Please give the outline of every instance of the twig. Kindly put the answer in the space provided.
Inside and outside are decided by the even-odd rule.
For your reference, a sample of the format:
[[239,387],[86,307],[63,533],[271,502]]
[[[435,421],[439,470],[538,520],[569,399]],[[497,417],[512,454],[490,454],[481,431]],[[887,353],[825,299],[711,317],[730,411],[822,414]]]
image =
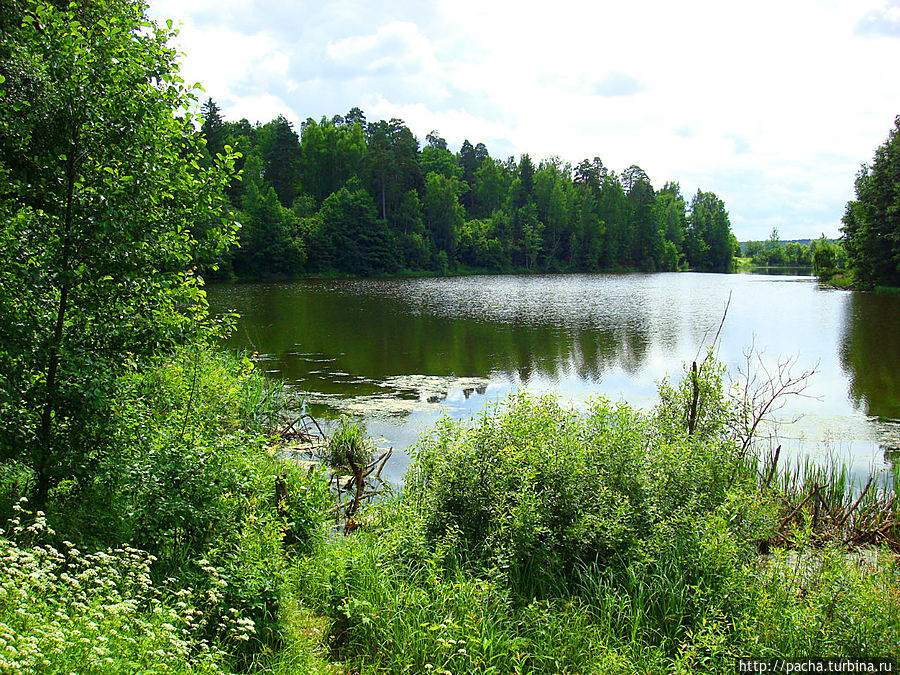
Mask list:
[[783,519],[780,525],[779,530],[783,529],[787,522],[795,516],[809,501],[813,497],[815,493],[811,492],[788,516]]
[[844,515],[838,524],[839,529],[843,525],[858,506],[862,500],[872,484],[875,475],[869,477],[869,480],[857,499],[848,511]]
[[697,406],[699,395],[699,390],[698,373],[696,361],[692,363],[691,377],[692,389],[692,396],[689,420],[688,421],[688,436],[692,435],[696,425],[697,410]]

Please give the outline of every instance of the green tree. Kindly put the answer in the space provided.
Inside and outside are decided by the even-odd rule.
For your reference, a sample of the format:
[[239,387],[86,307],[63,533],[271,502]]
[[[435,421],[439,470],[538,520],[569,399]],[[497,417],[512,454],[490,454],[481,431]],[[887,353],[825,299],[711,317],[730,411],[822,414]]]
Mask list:
[[339,126],[324,119],[318,124],[311,120],[307,121],[302,130],[301,152],[301,182],[306,193],[312,196],[319,203],[346,184],[351,178],[358,177],[363,173],[367,150],[365,134],[362,126],[358,121],[348,125],[346,117]]
[[490,159],[490,156],[487,148],[485,144],[480,141],[474,148],[474,154],[477,163],[477,167],[480,167],[485,160]]
[[267,185],[258,186],[250,182],[244,198],[244,217],[240,237],[241,248],[234,254],[233,264],[235,272],[242,276],[261,278],[294,276],[301,271],[306,260],[306,252],[295,214],[281,205],[273,188]]
[[279,115],[274,121],[266,125],[262,146],[265,162],[264,173],[266,180],[275,191],[282,205],[289,208],[297,195],[301,168],[301,148],[299,139],[291,124],[283,115]]
[[842,252],[840,246],[829,240],[823,234],[820,238],[810,243],[811,259],[814,273],[822,280],[828,280],[835,274],[838,268]]
[[500,242],[496,237],[494,225],[491,220],[468,220],[461,229],[458,246],[458,256],[463,263],[472,267],[494,270],[503,270],[508,264]]
[[655,193],[647,175],[637,167],[631,167],[632,174],[626,172],[625,176],[631,186],[627,193],[628,211],[628,228],[631,234],[630,263],[642,270],[656,271],[662,253],[663,241],[655,208],[656,204]]
[[426,139],[427,147],[437,150],[448,151],[448,146],[446,140],[440,136],[438,131],[433,130],[426,135]]
[[598,199],[597,210],[598,217],[604,224],[604,231],[603,254],[601,263],[603,267],[611,268],[624,263],[630,244],[630,234],[626,226],[626,221],[628,206],[627,199],[624,188],[618,177],[614,172],[610,172],[603,179]]
[[593,160],[583,159],[577,166],[575,170],[575,178],[574,180],[576,184],[588,184],[598,190],[600,187],[608,172],[599,157],[594,157]]
[[465,205],[468,210],[472,210],[472,204],[475,172],[481,163],[476,155],[475,149],[467,139],[465,139],[456,158],[462,171],[462,179],[468,187],[465,197]]
[[320,252],[324,249],[325,265],[333,270],[349,274],[368,275],[392,272],[397,269],[396,253],[386,222],[378,218],[374,203],[370,195],[363,189],[350,189],[343,187],[326,199],[319,213],[321,228],[318,234]]
[[744,248],[744,252],[746,256],[754,259],[763,254],[765,249],[763,241],[746,241]]
[[20,20],[4,34],[0,83],[0,145],[6,172],[0,205],[0,453],[33,471],[34,498],[42,505],[59,481],[90,481],[95,466],[114,451],[104,430],[114,379],[130,361],[170,347],[196,334],[206,315],[205,296],[192,270],[197,259],[220,251],[233,240],[234,227],[222,217],[204,229],[202,240],[195,237],[194,225],[221,213],[232,158],[204,168],[202,148],[190,115],[176,116],[196,101],[180,79],[174,51],[166,45],[175,32],[147,20],[144,3],[115,0],[60,5],[38,0],[22,1]]
[[436,173],[429,173],[426,178],[425,192],[423,202],[423,210],[425,225],[436,250],[446,252],[447,256],[452,259],[455,254],[460,229],[464,221],[465,212],[458,200],[463,188],[459,180]]
[[573,206],[575,222],[569,237],[570,266],[580,270],[591,271],[599,269],[603,266],[605,223],[599,218],[600,204],[600,194],[593,188],[589,182],[581,182],[576,185],[575,197]]
[[691,202],[688,235],[687,255],[689,264],[696,269],[703,271],[726,272],[731,269],[734,250],[729,218],[723,202],[714,193],[698,191]]
[[536,205],[531,201],[516,211],[515,222],[517,234],[517,243],[521,253],[521,260],[527,270],[533,270],[543,249],[542,240],[544,225],[539,219]]
[[422,176],[418,161],[418,142],[410,130],[398,119],[367,124],[368,159],[371,193],[379,206],[382,218],[390,221],[404,194],[410,190],[419,190],[422,186]]
[[410,269],[423,269],[428,266],[430,255],[426,241],[426,233],[423,220],[421,203],[418,194],[415,190],[408,190],[403,196],[396,212],[394,226],[398,240],[398,244],[405,266]]
[[226,151],[224,149],[226,144],[227,130],[219,108],[211,97],[201,107],[201,117],[204,119],[201,127],[201,132],[206,140],[206,148],[212,158]]
[[898,115],[886,141],[877,149],[871,166],[863,166],[856,178],[855,188],[856,200],[848,203],[843,220],[843,241],[849,264],[859,282],[865,286],[883,285],[888,286],[900,286],[900,115]]
[[448,149],[428,145],[422,150],[419,162],[422,173],[427,176],[430,173],[436,173],[444,176],[448,178],[455,178],[459,179],[463,177],[464,170],[459,164],[456,157]]
[[535,169],[530,157],[526,152],[521,158],[518,167],[518,177],[521,181],[523,190],[527,195],[531,195],[533,188],[533,184]]
[[502,204],[506,183],[503,173],[497,162],[490,158],[486,158],[475,172],[473,198],[473,214],[480,218],[489,217]]
[[659,226],[666,240],[673,242],[678,248],[682,245],[686,220],[686,204],[680,190],[680,184],[673,182],[666,182],[662,189],[657,192],[657,212],[659,220]]
[[538,210],[538,219],[544,224],[543,235],[543,247],[547,268],[558,268],[562,260],[566,259],[565,250],[569,237],[569,204],[572,185],[571,178],[571,167],[555,158],[542,163],[534,178],[534,200]]

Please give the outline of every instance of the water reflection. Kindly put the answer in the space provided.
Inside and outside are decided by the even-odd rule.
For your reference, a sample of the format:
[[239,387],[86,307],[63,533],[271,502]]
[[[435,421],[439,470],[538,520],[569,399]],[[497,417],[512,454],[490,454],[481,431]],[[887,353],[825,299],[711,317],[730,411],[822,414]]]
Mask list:
[[[656,381],[668,375],[678,377],[685,363],[703,354],[720,324],[728,297],[732,301],[718,345],[718,357],[733,370],[743,361],[743,353],[752,343],[771,363],[784,356],[796,357],[798,371],[818,365],[807,398],[790,401],[783,414],[804,419],[787,430],[786,444],[799,453],[837,452],[861,471],[885,461],[878,445],[900,447],[884,439],[890,424],[869,421],[866,415],[900,419],[900,298],[887,298],[820,289],[811,277],[695,274],[474,277],[437,279],[315,281],[211,287],[208,292],[213,310],[237,310],[243,317],[230,345],[259,351],[261,366],[309,393],[309,403],[316,414],[347,412],[367,418],[370,431],[396,449],[406,448],[443,413],[462,419],[477,415],[487,402],[499,400],[512,391],[555,392],[572,405],[583,406],[589,398],[602,395],[646,408],[656,402]],[[408,457],[396,451],[392,474],[399,479]]]
[[898,297],[868,293],[854,293],[848,305],[844,326],[840,353],[842,365],[850,381],[850,393],[856,403],[870,416],[893,420],[900,420],[900,315]]

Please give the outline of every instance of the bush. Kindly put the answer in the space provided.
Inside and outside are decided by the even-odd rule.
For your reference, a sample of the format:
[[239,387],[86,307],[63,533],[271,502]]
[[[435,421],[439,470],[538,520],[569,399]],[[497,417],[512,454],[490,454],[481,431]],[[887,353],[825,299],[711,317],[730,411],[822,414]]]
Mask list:
[[[898,566],[860,567],[839,549],[804,555],[800,566],[787,557],[760,556],[755,543],[772,535],[778,506],[768,491],[758,490],[754,464],[741,453],[739,416],[721,387],[722,369],[710,360],[681,383],[660,385],[661,404],[648,414],[600,400],[580,414],[563,408],[552,398],[513,397],[467,424],[442,420],[420,443],[401,498],[371,506],[364,527],[299,562],[299,590],[306,605],[330,618],[332,650],[359,672],[513,672],[620,673],[732,672],[736,656],[801,658],[810,654],[897,656]],[[693,433],[686,429],[695,387],[698,393]]]
[[525,395],[512,396],[501,408],[485,413],[473,427],[445,421],[417,446],[415,462],[407,482],[407,500],[414,504],[426,537],[433,547],[443,542],[471,568],[494,567],[505,570],[514,589],[526,595],[543,595],[563,589],[576,571],[594,568],[625,568],[662,523],[685,522],[727,504],[731,495],[746,494],[754,485],[739,478],[747,475],[728,440],[722,413],[727,404],[714,394],[719,371],[708,370],[699,374],[702,392],[698,427],[691,437],[685,432],[679,409],[685,392],[662,385],[663,404],[651,416],[603,400],[592,403],[584,416],[564,409],[552,398],[533,399]]

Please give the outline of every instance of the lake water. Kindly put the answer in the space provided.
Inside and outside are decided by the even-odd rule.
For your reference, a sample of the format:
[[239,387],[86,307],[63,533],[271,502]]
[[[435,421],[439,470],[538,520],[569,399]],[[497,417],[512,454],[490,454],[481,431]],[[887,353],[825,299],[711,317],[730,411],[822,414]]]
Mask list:
[[242,317],[229,344],[257,352],[260,367],[307,393],[310,410],[325,419],[343,413],[361,416],[378,445],[396,449],[386,474],[399,483],[409,461],[408,447],[442,415],[470,419],[486,405],[520,389],[536,393],[555,392],[569,405],[582,408],[591,397],[607,397],[647,409],[656,403],[656,382],[668,375],[674,379],[711,344],[731,298],[717,345],[718,356],[736,376],[747,349],[754,347],[771,369],[780,359],[793,359],[792,373],[816,367],[804,397],[792,397],[780,413],[784,420],[801,419],[778,429],[778,440],[793,457],[808,455],[819,461],[831,454],[860,472],[893,463],[900,438],[900,297],[824,289],[808,276],[674,273],[619,275],[486,276],[384,280],[338,280],[212,286],[207,290],[213,312],[236,310]]

